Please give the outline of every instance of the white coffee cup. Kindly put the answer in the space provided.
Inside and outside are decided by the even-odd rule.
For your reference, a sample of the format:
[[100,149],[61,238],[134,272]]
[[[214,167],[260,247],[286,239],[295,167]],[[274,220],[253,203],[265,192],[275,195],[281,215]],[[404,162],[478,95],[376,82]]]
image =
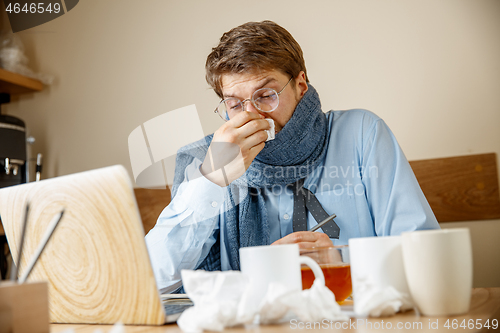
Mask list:
[[387,236],[383,237],[373,237],[353,238],[349,239],[351,274],[353,290],[354,308],[357,315],[373,315],[374,308],[383,307],[383,304],[377,304],[377,299],[369,299],[375,295],[379,295],[390,292],[392,296],[386,297],[394,297],[393,288],[399,293],[401,299],[405,300],[399,309],[377,309],[384,315],[393,314],[384,311],[395,312],[399,310],[406,310],[412,307],[409,289],[407,284],[402,255],[400,236]]
[[299,248],[297,244],[287,244],[283,245],[261,246],[240,248],[240,264],[241,272],[249,277],[250,283],[250,296],[249,305],[255,309],[259,308],[268,290],[271,283],[278,283],[290,290],[302,290],[301,268],[301,264],[305,264],[311,268],[317,280],[324,286],[325,281],[322,271],[318,264],[312,259],[308,257],[299,255]]
[[414,301],[422,314],[433,316],[456,315],[468,312],[470,304],[472,281],[472,250],[469,229],[465,228],[416,231],[402,234],[402,246],[405,270],[410,291]]

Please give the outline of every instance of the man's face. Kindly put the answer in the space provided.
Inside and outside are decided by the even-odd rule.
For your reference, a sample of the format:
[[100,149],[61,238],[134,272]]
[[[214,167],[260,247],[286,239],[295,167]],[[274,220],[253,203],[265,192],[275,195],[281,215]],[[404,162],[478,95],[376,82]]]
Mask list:
[[[234,97],[243,100],[251,98],[254,92],[259,89],[265,87],[274,89],[276,92],[280,92],[290,79],[290,77],[277,70],[263,71],[253,73],[237,74],[224,74],[221,79],[223,98]],[[274,120],[276,134],[280,131],[291,118],[298,103],[307,90],[307,84],[305,80],[305,74],[302,71],[298,76],[286,86],[279,96],[279,106],[272,112],[261,112],[250,102],[245,102],[245,110],[251,112],[255,112]]]

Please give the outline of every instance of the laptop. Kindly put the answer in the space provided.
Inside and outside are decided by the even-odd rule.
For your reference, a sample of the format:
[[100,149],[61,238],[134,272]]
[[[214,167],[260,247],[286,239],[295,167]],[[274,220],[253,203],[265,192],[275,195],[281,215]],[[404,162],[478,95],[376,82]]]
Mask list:
[[0,216],[14,261],[17,262],[21,228],[26,202],[31,201],[25,241],[19,271],[19,277],[30,260],[53,217],[65,207],[64,215],[27,281],[47,281],[49,286],[50,316],[51,323],[113,324],[117,322],[138,325],[159,325],[176,320],[184,309],[192,305],[188,298],[176,296],[160,298],[144,239],[144,232],[131,181],[124,166],[114,166],[0,189]]

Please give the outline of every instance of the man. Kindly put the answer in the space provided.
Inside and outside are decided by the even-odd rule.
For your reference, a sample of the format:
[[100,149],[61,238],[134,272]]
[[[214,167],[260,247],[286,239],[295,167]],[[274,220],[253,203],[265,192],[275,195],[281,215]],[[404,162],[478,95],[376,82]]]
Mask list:
[[[349,238],[356,237],[397,235],[404,231],[440,228],[396,139],[383,121],[371,112],[364,110],[322,112],[318,94],[308,80],[301,47],[287,31],[272,21],[246,23],[225,33],[207,58],[205,78],[221,99],[216,111],[226,122],[212,135],[179,150],[171,202],[161,214],[155,227],[145,236],[159,288],[164,292],[174,292],[181,288],[180,269],[224,270],[239,269],[239,247],[274,244],[297,243],[302,248],[347,244]],[[334,213],[336,218],[316,232],[306,231]],[[272,122],[275,128],[275,140],[267,141]]]

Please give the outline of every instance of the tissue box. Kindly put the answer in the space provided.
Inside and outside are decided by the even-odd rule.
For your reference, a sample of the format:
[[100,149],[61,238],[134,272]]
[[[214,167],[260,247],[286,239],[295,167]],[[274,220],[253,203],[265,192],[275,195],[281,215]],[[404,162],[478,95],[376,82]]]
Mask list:
[[50,333],[49,324],[48,291],[48,284],[45,282],[37,282],[20,284],[12,282],[2,282],[0,285],[0,333]]

